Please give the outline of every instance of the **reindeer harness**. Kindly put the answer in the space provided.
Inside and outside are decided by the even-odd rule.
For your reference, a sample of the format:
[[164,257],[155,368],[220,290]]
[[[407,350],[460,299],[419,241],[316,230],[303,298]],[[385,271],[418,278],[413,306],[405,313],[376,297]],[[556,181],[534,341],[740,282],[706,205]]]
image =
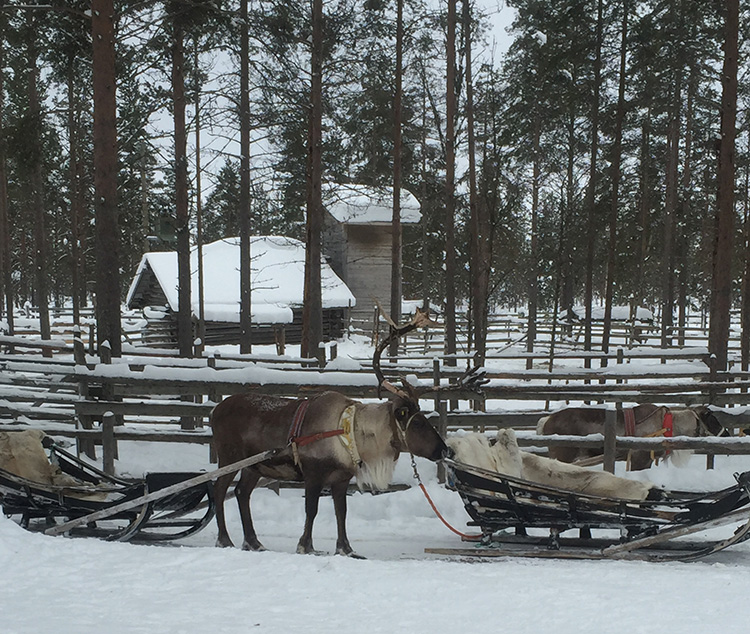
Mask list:
[[[625,427],[625,436],[636,436],[636,426],[646,421],[662,408],[660,408],[638,421],[635,420],[635,412],[634,408],[628,408],[623,410],[624,423]],[[649,437],[658,436],[673,437],[673,415],[668,408],[664,408],[665,412],[662,421],[661,430],[649,435]]]
[[360,466],[361,462],[354,435],[355,416],[356,406],[352,404],[343,411],[339,421],[339,428],[302,436],[300,433],[309,404],[309,400],[303,398],[295,411],[288,434],[288,444],[292,450],[295,465],[301,470],[301,466],[298,449],[314,442],[327,438],[338,436],[350,455],[355,466]]
[[[656,410],[639,421],[635,420],[635,408],[628,408],[623,410],[624,423],[626,436],[636,436],[636,425],[646,421],[662,408]],[[645,437],[653,437],[662,436],[668,438],[674,437],[674,426],[673,415],[669,408],[663,408],[665,410],[662,422],[661,429],[651,434],[649,434]],[[651,450],[651,456],[652,460],[656,460],[655,452]],[[628,464],[632,453],[632,450],[628,452]],[[664,454],[669,455],[671,450],[666,449]]]

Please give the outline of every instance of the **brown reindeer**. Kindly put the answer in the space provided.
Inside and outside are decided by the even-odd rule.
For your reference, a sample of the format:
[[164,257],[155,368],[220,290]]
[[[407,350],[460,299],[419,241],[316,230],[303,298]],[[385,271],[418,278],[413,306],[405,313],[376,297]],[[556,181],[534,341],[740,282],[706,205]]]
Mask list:
[[[631,409],[632,416],[624,409],[617,410],[616,435],[643,437],[664,435],[693,437],[712,435],[717,436],[725,433],[724,428],[709,409],[704,406],[692,408],[669,408],[652,404],[641,404]],[[599,408],[565,408],[540,419],[537,426],[537,434],[542,435],[558,434],[563,435],[585,435],[603,433],[606,410]],[[571,447],[550,447],[549,456],[564,462],[571,463],[601,456],[602,450]],[[652,464],[652,453],[648,451],[631,451],[629,457],[631,470],[647,469]],[[625,454],[617,459],[625,459]],[[655,452],[657,456],[664,452]]]
[[[350,481],[354,476],[359,484],[384,490],[389,484],[397,458],[402,450],[436,461],[442,458],[447,448],[443,440],[420,410],[416,393],[396,389],[386,381],[380,368],[380,355],[390,342],[408,332],[425,324],[426,315],[419,312],[410,323],[400,328],[391,327],[391,334],[380,343],[375,352],[373,364],[380,385],[391,392],[389,401],[372,404],[361,403],[336,392],[328,391],[309,399],[280,398],[261,394],[245,394],[230,396],[215,407],[212,413],[213,443],[220,467],[272,448],[286,448],[271,460],[242,469],[236,492],[244,534],[242,549],[264,550],[253,527],[249,499],[261,476],[277,480],[304,482],[306,521],[297,548],[298,553],[314,553],[312,531],[322,489],[329,486],[332,495],[337,524],[336,554],[355,556],[346,533],[346,493]],[[223,503],[234,473],[217,479],[214,488],[217,503],[218,547],[233,546],[226,527]]]

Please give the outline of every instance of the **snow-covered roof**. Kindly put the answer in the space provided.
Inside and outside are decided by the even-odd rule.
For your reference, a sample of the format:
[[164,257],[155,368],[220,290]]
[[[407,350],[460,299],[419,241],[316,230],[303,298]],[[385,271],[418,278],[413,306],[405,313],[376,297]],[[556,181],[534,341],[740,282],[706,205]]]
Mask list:
[[[380,224],[391,223],[393,210],[393,187],[382,187],[376,188],[368,186],[355,184],[328,184],[323,187],[323,204],[330,214],[338,221],[345,224]],[[414,195],[402,187],[400,195],[401,222],[411,224],[421,221],[420,204]]]
[[[251,238],[251,301],[252,321],[256,323],[290,323],[292,319],[292,308],[301,306],[303,302],[305,253],[304,243],[291,238],[278,236],[257,236]],[[240,238],[234,237],[207,244],[203,246],[204,302],[205,318],[210,321],[239,322],[240,276]],[[129,289],[127,300],[129,306],[145,270],[152,270],[166,297],[169,307],[176,312],[178,307],[177,271],[177,252],[153,252],[144,254]],[[321,261],[322,300],[324,309],[353,306],[356,302],[351,292],[325,261]],[[198,283],[197,248],[191,250],[191,278],[192,312],[198,314]]]
[[[611,318],[615,321],[626,321],[630,320],[631,306],[623,305],[625,306],[613,306],[611,310]],[[643,307],[637,307],[635,317],[637,321],[648,322],[653,322],[654,316],[652,311]],[[600,306],[594,306],[592,309],[592,321],[600,321],[604,319],[605,308]],[[582,320],[585,318],[586,310],[584,306],[575,306],[572,311],[577,319]]]

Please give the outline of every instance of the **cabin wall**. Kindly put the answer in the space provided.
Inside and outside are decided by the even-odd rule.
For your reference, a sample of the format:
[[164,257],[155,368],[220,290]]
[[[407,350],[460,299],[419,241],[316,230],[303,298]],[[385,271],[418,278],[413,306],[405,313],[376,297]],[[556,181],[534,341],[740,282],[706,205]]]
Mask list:
[[327,259],[334,272],[346,283],[348,270],[347,269],[347,240],[345,228],[329,213],[325,211],[324,218],[323,229],[321,238],[323,254]]
[[[251,328],[251,338],[253,345],[272,345],[277,342],[278,331],[284,329],[284,340],[286,344],[297,344],[301,343],[302,323],[302,309],[293,309],[293,323],[283,324],[253,324]],[[171,311],[167,311],[162,318],[149,318],[142,334],[142,340],[146,345],[156,347],[177,347],[177,324],[176,315]],[[205,345],[239,345],[240,335],[239,323],[232,322],[207,321],[205,325]],[[342,338],[347,323],[345,308],[335,308],[323,310],[323,334],[325,341]]]
[[142,309],[148,306],[156,306],[160,307],[168,305],[168,300],[152,269],[147,263],[145,269],[139,279],[128,307],[132,309]]
[[352,319],[372,319],[376,299],[387,313],[390,309],[391,261],[391,226],[363,225],[347,225],[346,275],[343,279],[357,300],[357,304],[352,310]]

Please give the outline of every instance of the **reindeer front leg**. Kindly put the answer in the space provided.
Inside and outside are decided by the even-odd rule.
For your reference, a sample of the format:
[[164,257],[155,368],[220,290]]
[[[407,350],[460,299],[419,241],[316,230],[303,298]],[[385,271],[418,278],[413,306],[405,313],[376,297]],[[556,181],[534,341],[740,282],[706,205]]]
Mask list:
[[260,478],[260,474],[250,469],[244,469],[241,473],[240,479],[235,489],[235,494],[237,499],[243,531],[243,539],[242,550],[263,551],[266,549],[258,539],[253,524],[250,508],[250,497]]
[[356,554],[353,550],[349,542],[346,531],[347,499],[347,493],[349,480],[345,480],[331,485],[331,490],[332,494],[337,525],[337,535],[336,554],[359,558],[365,558]]
[[305,487],[305,507],[306,517],[304,531],[297,545],[297,553],[304,554],[310,554],[316,552],[313,547],[312,536],[313,524],[318,511],[319,501],[322,489],[322,485],[317,482],[306,482]]

